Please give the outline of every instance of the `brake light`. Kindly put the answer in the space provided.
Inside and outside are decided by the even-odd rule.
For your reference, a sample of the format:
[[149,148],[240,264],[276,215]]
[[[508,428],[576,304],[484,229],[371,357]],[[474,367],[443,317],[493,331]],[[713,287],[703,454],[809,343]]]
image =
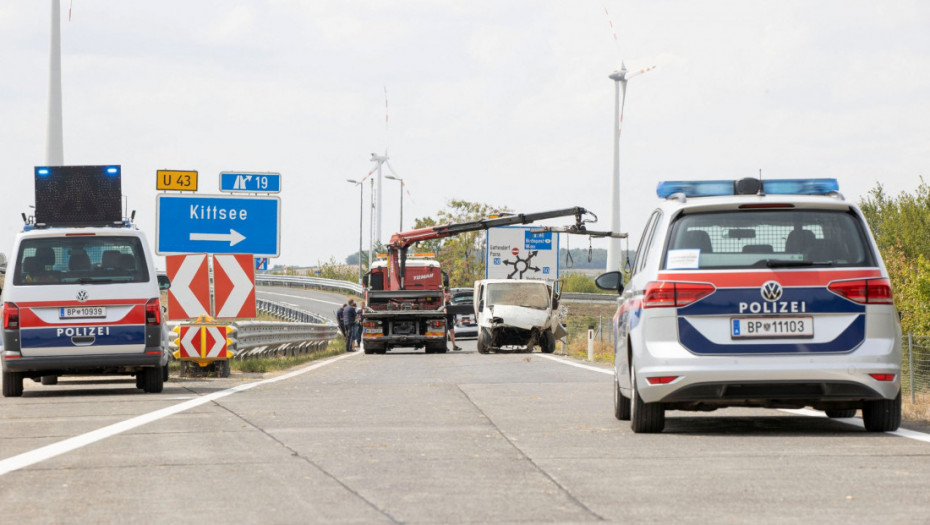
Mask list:
[[695,302],[715,292],[715,287],[709,283],[698,283],[667,281],[652,281],[647,284],[645,289],[643,303],[643,308],[674,307],[682,307]]
[[3,329],[8,330],[19,329],[20,325],[19,316],[19,307],[14,303],[8,302],[3,304],[2,308],[3,324]]
[[147,301],[145,305],[145,319],[146,325],[161,325],[161,308],[159,299],[153,298]]
[[446,323],[444,319],[442,320],[434,320],[429,322],[429,326],[432,328],[444,328]]
[[851,301],[861,304],[893,304],[893,296],[890,281],[886,278],[876,278],[874,279],[862,279],[839,281],[832,282],[828,285],[828,289],[832,292]]

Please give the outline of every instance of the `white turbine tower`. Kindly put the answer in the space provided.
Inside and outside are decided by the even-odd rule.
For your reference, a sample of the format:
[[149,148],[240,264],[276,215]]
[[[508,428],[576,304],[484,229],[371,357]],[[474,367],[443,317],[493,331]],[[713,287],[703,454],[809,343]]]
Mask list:
[[51,20],[49,66],[49,76],[47,118],[46,150],[45,161],[46,165],[59,166],[64,164],[63,155],[62,92],[61,81],[60,0],[51,0]]
[[[620,206],[620,183],[619,162],[620,158],[619,145],[623,120],[623,111],[625,100],[627,81],[634,77],[652,70],[656,66],[651,66],[629,74],[622,60],[620,71],[615,71],[608,77],[615,82],[614,140],[613,173],[611,181],[611,213],[610,232],[621,233]],[[620,238],[610,237],[608,245],[606,271],[622,270],[625,263]],[[619,49],[618,39],[608,12],[605,6],[604,11],[610,25],[614,40]]]

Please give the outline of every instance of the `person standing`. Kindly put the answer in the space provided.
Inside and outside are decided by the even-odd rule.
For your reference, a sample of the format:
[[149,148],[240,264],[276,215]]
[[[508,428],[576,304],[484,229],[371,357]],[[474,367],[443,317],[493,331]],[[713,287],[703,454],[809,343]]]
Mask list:
[[344,322],[344,311],[347,305],[345,303],[336,311],[337,324],[340,332],[344,338],[346,334]]
[[353,343],[355,339],[355,335],[356,313],[354,299],[349,299],[346,307],[343,312],[343,321],[345,332],[346,352],[353,352]]
[[361,348],[361,341],[363,328],[362,324],[364,320],[364,301],[356,307],[356,331],[355,329],[356,348]]
[[446,306],[446,326],[449,339],[453,346],[452,351],[460,351],[463,349],[457,345],[455,341],[455,333],[454,328],[456,315],[452,313],[449,313],[449,307],[451,300],[451,296],[449,288],[444,289],[444,295]]

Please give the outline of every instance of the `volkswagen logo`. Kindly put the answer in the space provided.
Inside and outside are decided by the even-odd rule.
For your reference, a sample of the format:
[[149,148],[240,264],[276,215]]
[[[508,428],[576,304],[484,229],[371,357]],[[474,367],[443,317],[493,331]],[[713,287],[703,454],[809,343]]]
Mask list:
[[82,289],[77,292],[76,299],[80,302],[84,302],[88,300],[89,296],[86,290]]
[[782,296],[783,290],[781,285],[776,281],[768,281],[761,286],[761,294],[764,299],[771,302],[778,301]]

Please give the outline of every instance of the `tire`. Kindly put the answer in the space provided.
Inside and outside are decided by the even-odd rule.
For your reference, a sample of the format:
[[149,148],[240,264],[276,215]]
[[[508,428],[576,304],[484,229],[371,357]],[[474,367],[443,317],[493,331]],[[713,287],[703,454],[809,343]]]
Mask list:
[[41,384],[47,386],[52,385],[56,385],[58,382],[58,376],[54,375],[46,375],[41,377]]
[[615,373],[614,380],[614,414],[616,419],[623,421],[629,421],[631,418],[631,400],[623,395],[620,390],[619,383]]
[[829,409],[824,411],[828,418],[851,418],[856,415],[857,409]]
[[164,383],[162,373],[162,368],[159,366],[144,368],[140,375],[142,379],[142,390],[147,393],[159,393],[163,391]]
[[490,333],[485,329],[481,329],[478,335],[476,344],[478,352],[482,354],[487,354],[490,350]]
[[167,362],[162,368],[163,382],[167,382],[169,379],[169,366]]
[[863,422],[866,430],[870,432],[887,432],[897,430],[900,425],[901,417],[901,395],[900,392],[894,400],[887,400],[867,401],[863,404],[862,411]]
[[144,387],[143,374],[142,372],[138,372],[135,376],[135,380],[136,388],[141,389],[145,388]]
[[546,330],[543,334],[543,337],[540,343],[541,348],[541,352],[550,354],[554,353],[556,344],[555,338],[551,331]]
[[665,410],[661,403],[645,403],[639,394],[636,381],[635,367],[631,364],[632,401],[631,406],[631,428],[636,433],[659,433],[663,431],[665,424]]
[[216,365],[214,365],[217,377],[224,378],[230,377],[230,363],[228,359],[214,361]]
[[3,397],[18,397],[22,396],[23,390],[23,374],[20,372],[10,372],[4,371],[2,374],[2,391]]
[[364,353],[369,355],[372,354],[376,353],[376,349],[372,347],[368,344],[364,344],[363,347]]

